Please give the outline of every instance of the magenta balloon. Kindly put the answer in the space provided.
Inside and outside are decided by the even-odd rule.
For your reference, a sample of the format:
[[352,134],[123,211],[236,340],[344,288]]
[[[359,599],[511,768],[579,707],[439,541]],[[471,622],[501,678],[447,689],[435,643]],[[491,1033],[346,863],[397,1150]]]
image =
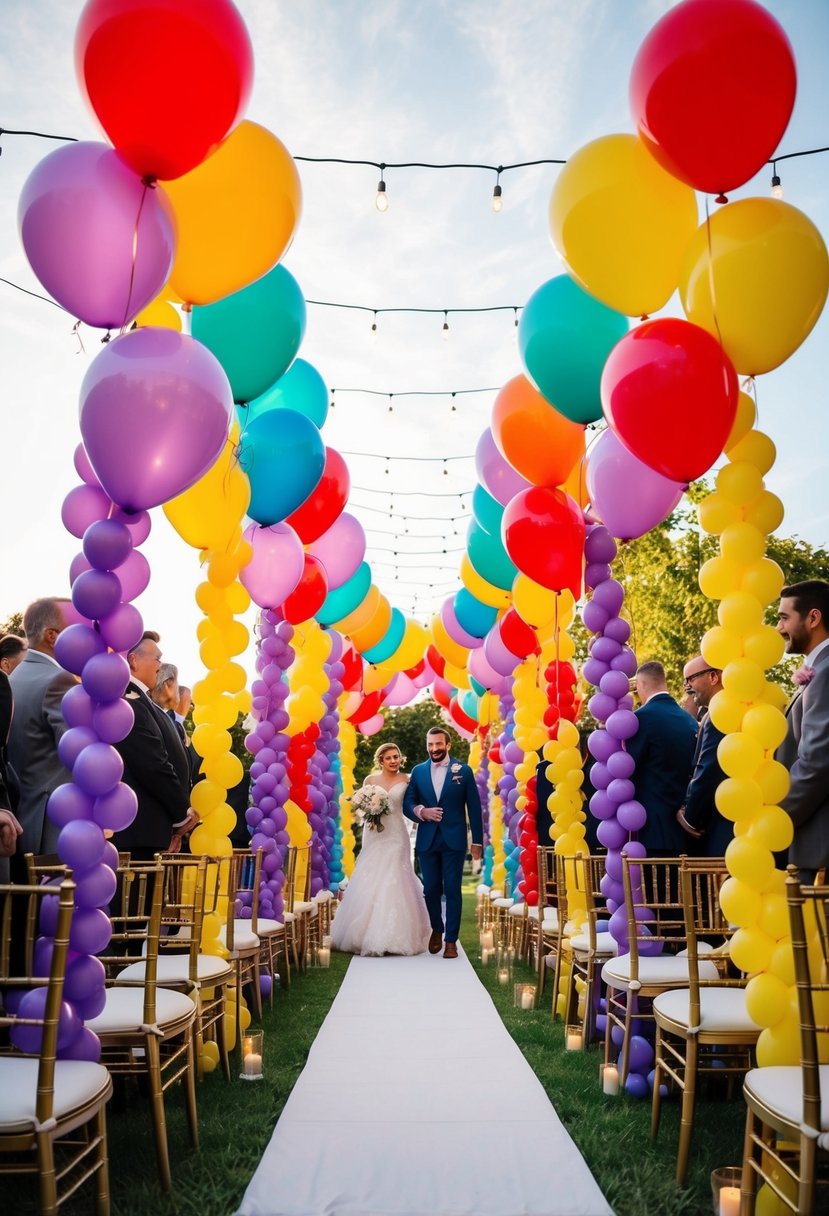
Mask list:
[[328,590],[333,591],[339,588],[354,575],[364,559],[366,548],[366,539],[363,527],[354,516],[346,512],[342,512],[328,529],[308,546],[308,553],[323,563],[328,580]]
[[89,459],[82,444],[78,444],[75,450],[73,460],[74,466],[82,481],[88,485],[100,488],[100,484],[89,461]]
[[488,427],[480,437],[476,447],[475,460],[477,476],[486,491],[502,506],[506,506],[515,495],[530,487],[530,483],[526,480],[507,462],[498,449],[491,431]]
[[124,524],[111,518],[97,521],[88,528],[83,537],[83,551],[92,566],[101,571],[112,571],[125,561],[134,546],[129,528]]
[[160,187],[150,187],[128,168],[113,149],[102,143],[81,141],[61,147],[41,159],[24,184],[17,209],[21,239],[32,268],[43,286],[71,315],[98,329],[124,328],[160,291],[169,275],[175,251],[175,222],[168,198]]
[[[87,624],[78,623],[67,626],[58,636],[55,643],[55,658],[64,669],[76,675],[80,675],[88,661],[96,655],[103,654],[106,650],[106,644],[97,631]],[[81,724],[72,721],[71,725]]]
[[84,553],[80,552],[75,555],[70,564],[69,573],[69,581],[71,586],[80,574],[91,569],[91,565],[87,560]]
[[93,713],[93,727],[101,741],[113,744],[123,740],[130,732],[134,723],[134,714],[130,703],[121,697],[113,700],[97,705]]
[[109,647],[115,651],[126,652],[140,641],[143,631],[143,619],[140,612],[130,603],[121,603],[107,616],[98,621],[101,636]]
[[482,648],[483,638],[468,634],[457,621],[453,601],[454,597],[450,596],[442,604],[440,610],[440,616],[443,624],[450,638],[459,645],[470,650]]
[[111,518],[126,525],[131,534],[133,546],[136,547],[142,544],[149,536],[153,524],[149,512],[145,510],[137,511],[128,511],[117,508]]
[[484,639],[483,648],[486,659],[492,669],[502,676],[510,676],[521,661],[506,647],[501,638],[497,622],[490,630]]
[[91,364],[81,386],[80,426],[84,444],[92,465],[106,493],[119,507],[136,511],[160,505],[191,487],[215,462],[227,441],[233,406],[230,384],[219,362],[203,345],[191,337],[167,329],[149,327],[125,333],[108,343]]
[[283,602],[297,587],[304,569],[304,552],[302,544],[293,528],[286,523],[282,522],[266,527],[252,524],[244,531],[244,538],[251,545],[253,552],[251,560],[240,572],[240,580],[256,604],[263,608],[274,608]]
[[111,790],[95,799],[93,809],[93,819],[102,828],[116,832],[128,827],[134,820],[138,809],[137,797],[132,788],[120,782]]
[[124,563],[115,571],[121,584],[123,601],[130,601],[138,598],[150,582],[150,567],[146,558],[138,549],[133,549]]
[[106,518],[112,506],[110,498],[100,487],[83,484],[73,488],[65,497],[61,510],[61,516],[65,529],[80,540],[88,528],[95,522]]
[[586,480],[592,506],[601,517],[609,532],[622,541],[640,537],[662,522],[677,505],[684,491],[684,486],[651,469],[626,449],[610,428],[602,432],[590,449]]

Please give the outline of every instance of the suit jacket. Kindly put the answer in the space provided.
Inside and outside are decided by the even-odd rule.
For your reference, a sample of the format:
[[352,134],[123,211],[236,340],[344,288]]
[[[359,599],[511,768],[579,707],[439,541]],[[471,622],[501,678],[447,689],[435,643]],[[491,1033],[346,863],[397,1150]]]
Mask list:
[[801,687],[787,709],[787,735],[774,757],[789,769],[791,781],[789,793],[781,804],[794,822],[794,839],[789,850],[789,862],[805,869],[813,870],[829,865],[829,646],[818,654],[814,663],[815,674],[809,683]]
[[24,832],[18,842],[18,853],[32,852],[36,854],[55,852],[60,829],[47,820],[46,807],[49,795],[60,785],[72,779],[58,756],[57,745],[67,726],[61,712],[61,701],[66,691],[76,683],[75,677],[61,668],[46,655],[29,649],[24,659],[11,673],[10,682],[14,700],[14,710],[9,738],[8,759],[16,773],[20,789],[17,815]]
[[19,786],[9,767],[7,756],[7,748],[13,713],[13,697],[9,679],[5,672],[0,671],[0,807],[14,811],[17,806],[19,798]]
[[[692,776],[685,797],[685,818],[692,827],[704,833],[702,840],[694,843],[699,854],[703,856],[722,857],[733,836],[733,824],[722,816],[715,806],[716,788],[726,777],[717,760],[717,749],[723,734],[706,715],[699,729],[699,736]],[[686,851],[690,852],[693,838],[686,835]]]
[[138,810],[133,823],[113,836],[113,842],[119,850],[165,850],[170,842],[174,825],[187,819],[190,802],[189,761],[173,721],[135,684],[130,682],[124,696],[134,710],[134,724],[126,738],[114,745],[124,760],[123,781],[133,789],[138,799]]
[[[413,768],[403,801],[404,814],[418,824],[415,846],[416,851],[425,852],[444,844],[448,849],[467,852],[467,816],[473,844],[483,844],[482,816],[480,798],[473,772],[469,765],[456,760],[450,756],[449,763],[440,798],[436,797],[431,777],[431,761],[423,762]],[[444,813],[441,823],[419,820],[414,811],[416,805],[440,806]]]
[[637,734],[627,741],[627,750],[635,758],[636,768],[633,777],[636,798],[645,807],[648,817],[645,826],[637,835],[650,853],[677,855],[687,851],[688,836],[676,821],[676,813],[683,803],[692,768],[697,738],[697,726],[689,714],[667,693],[657,693],[635,712],[640,725]]

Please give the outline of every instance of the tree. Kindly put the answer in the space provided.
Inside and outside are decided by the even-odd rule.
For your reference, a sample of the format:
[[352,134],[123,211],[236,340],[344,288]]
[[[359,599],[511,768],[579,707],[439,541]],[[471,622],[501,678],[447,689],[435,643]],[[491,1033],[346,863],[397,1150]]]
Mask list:
[[25,636],[22,625],[22,612],[15,612],[10,615],[8,619],[0,625],[0,637],[10,634],[22,637]]
[[[428,755],[426,748],[426,734],[431,727],[436,726],[446,729],[446,724],[440,707],[431,699],[425,699],[410,706],[385,711],[385,725],[375,734],[368,739],[358,734],[356,753],[355,776],[358,786],[373,767],[373,755],[379,745],[392,742],[396,743],[405,757],[405,769],[410,772],[413,765],[426,759]],[[464,761],[468,759],[469,745],[449,727],[452,755]]]

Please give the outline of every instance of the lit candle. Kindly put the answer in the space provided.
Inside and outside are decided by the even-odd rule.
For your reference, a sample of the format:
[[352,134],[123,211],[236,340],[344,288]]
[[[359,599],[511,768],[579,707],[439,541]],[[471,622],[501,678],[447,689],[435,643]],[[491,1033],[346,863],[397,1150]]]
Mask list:
[[580,1032],[576,1031],[569,1031],[566,1036],[566,1049],[572,1051],[581,1050],[582,1044],[582,1036]]
[[617,1067],[614,1065],[608,1065],[603,1068],[602,1079],[603,1092],[607,1095],[617,1095],[619,1091],[619,1076]]
[[535,990],[532,985],[525,985],[522,991],[521,998],[521,1009],[532,1009],[534,1004]]
[[482,948],[481,957],[482,955],[482,964],[488,964],[492,951],[487,948]]
[[243,1070],[245,1075],[249,1077],[262,1077],[262,1056],[256,1052],[251,1052],[243,1058]]
[[740,1188],[733,1186],[725,1186],[720,1189],[719,1196],[719,1216],[739,1216],[740,1210]]
[[493,931],[490,930],[481,932],[480,938],[481,949],[491,950],[494,946],[494,935]]
[[319,948],[318,953],[318,965],[321,967],[329,967],[330,963],[331,952],[330,947],[323,947],[325,946]]
[[498,983],[505,984],[509,982],[509,968],[503,967],[498,970],[497,975]]

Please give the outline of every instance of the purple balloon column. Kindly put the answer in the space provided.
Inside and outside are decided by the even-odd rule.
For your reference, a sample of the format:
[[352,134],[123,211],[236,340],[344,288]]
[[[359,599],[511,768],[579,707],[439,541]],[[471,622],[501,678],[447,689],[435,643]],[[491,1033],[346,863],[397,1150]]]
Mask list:
[[490,765],[488,744],[483,747],[479,766],[475,774],[475,779],[481,803],[483,828],[483,835],[485,848],[490,845],[489,784],[489,773]]
[[[50,797],[46,813],[61,830],[56,847],[61,860],[73,870],[76,892],[64,995],[75,1016],[76,1032],[65,1036],[60,1053],[63,1058],[98,1059],[98,1038],[81,1023],[98,1015],[105,1005],[105,968],[95,956],[108,944],[111,931],[108,908],[116,889],[117,851],[104,834],[126,828],[134,818],[138,807],[134,791],[122,783],[123,763],[114,744],[126,737],[133,725],[133,710],[124,696],[130,672],[123,654],[140,639],[143,631],[142,615],[128,601],[143,590],[145,561],[136,548],[150,532],[150,519],[145,510],[131,515],[117,508],[101,489],[81,445],[75,453],[75,466],[85,483],[69,492],[61,512],[66,529],[83,540],[83,551],[72,563],[72,603],[77,619],[59,634],[55,648],[56,658],[65,669],[80,677],[80,682],[66,693],[61,708],[68,727],[57,746],[61,760],[72,773],[72,781],[59,786]],[[51,936],[48,918],[41,926],[46,937]]]
[[329,631],[329,635],[332,639],[332,651],[324,668],[329,679],[329,686],[323,697],[326,712],[320,724],[320,734],[316,750],[327,760],[327,767],[323,770],[321,781],[327,800],[327,820],[325,835],[328,845],[328,885],[331,892],[336,892],[345,875],[342,863],[342,831],[340,821],[339,796],[341,789],[339,757],[340,745],[338,736],[339,728],[338,700],[343,691],[342,678],[346,667],[338,660],[342,650],[342,640],[339,634]]
[[[282,678],[293,662],[294,652],[291,643],[293,627],[272,610],[264,610],[260,618],[258,651],[256,659],[257,678],[252,685],[252,713],[258,723],[247,737],[245,745],[254,758],[251,768],[251,804],[245,815],[251,835],[251,850],[263,852],[258,909],[263,917],[282,921],[284,909],[285,860],[290,842],[287,830],[288,816],[284,808],[289,796],[286,759],[290,739],[284,732],[288,724],[285,702],[289,694],[288,683]],[[241,916],[250,916],[249,907],[242,906]]]
[[511,893],[515,893],[520,880],[518,839],[521,815],[515,807],[519,794],[519,786],[514,774],[516,766],[523,760],[523,751],[514,738],[514,726],[515,702],[511,693],[504,693],[499,699],[499,712],[504,724],[500,740],[500,751],[502,759],[503,773],[498,782],[498,792],[502,800],[503,810],[505,870]]

